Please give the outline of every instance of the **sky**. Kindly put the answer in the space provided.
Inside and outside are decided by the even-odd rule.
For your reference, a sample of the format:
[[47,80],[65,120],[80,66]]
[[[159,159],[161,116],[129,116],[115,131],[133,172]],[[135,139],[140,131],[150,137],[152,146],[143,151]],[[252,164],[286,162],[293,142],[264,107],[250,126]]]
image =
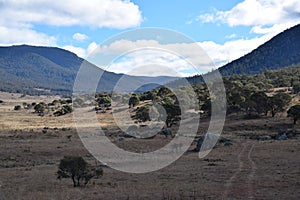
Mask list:
[[[295,25],[300,23],[300,0],[230,0],[226,1],[214,0],[106,0],[91,0],[87,1],[75,0],[54,1],[50,0],[0,0],[0,46],[6,46],[24,44],[40,46],[56,46],[74,52],[79,56],[88,59],[95,53],[109,55],[113,59],[111,63],[103,62],[95,63],[100,67],[118,73],[126,73],[136,75],[175,75],[188,76],[209,71],[213,68],[217,68],[250,52],[279,33]],[[162,40],[156,37],[119,37],[115,36],[129,32],[136,36],[135,30],[154,27],[168,30],[169,38]],[[203,61],[198,48],[203,50],[211,60],[212,64]],[[170,40],[174,34],[179,34],[188,39]],[[153,67],[152,72],[148,68],[144,74],[135,68],[143,69],[143,66]],[[140,50],[149,46],[154,49]],[[197,70],[192,69],[191,64],[196,66]],[[167,67],[157,67],[163,65]]]

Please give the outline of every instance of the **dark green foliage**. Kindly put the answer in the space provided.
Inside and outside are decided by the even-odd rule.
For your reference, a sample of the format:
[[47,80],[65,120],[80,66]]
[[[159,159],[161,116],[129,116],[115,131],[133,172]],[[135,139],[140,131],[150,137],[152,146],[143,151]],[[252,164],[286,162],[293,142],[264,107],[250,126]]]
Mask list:
[[288,117],[292,117],[295,125],[300,118],[300,105],[295,105],[291,107],[287,112],[288,113]]
[[166,123],[167,127],[171,127],[175,122],[180,120],[181,112],[180,106],[176,104],[174,104],[167,102],[169,103],[163,103],[162,105],[166,111],[167,116],[166,117]]
[[62,108],[61,108],[53,113],[55,116],[60,116],[73,112],[73,110],[72,106],[68,105],[63,105]]
[[20,105],[16,105],[14,108],[14,110],[21,110],[21,106]]
[[296,94],[300,92],[300,82],[299,81],[295,83],[294,82],[293,88],[293,92]]
[[109,95],[105,94],[98,94],[97,97],[96,101],[99,107],[100,106],[104,106],[108,107],[105,105],[111,105],[112,100],[111,99]]
[[273,118],[276,114],[276,113],[284,111],[289,104],[291,103],[292,99],[292,97],[288,94],[281,92],[280,92],[269,98],[268,107],[270,110]]
[[253,110],[254,111],[259,115],[263,113],[265,113],[265,115],[267,115],[268,109],[268,99],[267,95],[263,92],[254,92],[250,97],[248,101],[248,110],[250,114]]
[[153,91],[144,92],[146,93],[141,94],[140,99],[141,101],[150,100],[154,100],[155,96],[156,96],[155,91],[156,90],[151,90]]
[[45,109],[45,105],[42,101],[41,103],[35,105],[34,108],[35,112],[38,113],[44,113]]
[[150,121],[151,120],[149,114],[150,110],[150,106],[144,106],[137,108],[136,113],[134,118],[142,122]]
[[76,156],[65,156],[60,162],[57,173],[58,177],[58,179],[65,178],[71,178],[73,182],[74,187],[79,186],[83,179],[84,181],[84,185],[85,185],[94,177],[99,177],[103,175],[103,171],[101,168],[95,169],[91,168],[88,164],[82,157]]
[[134,107],[138,105],[140,101],[139,96],[136,94],[132,94],[130,98],[128,103],[129,107]]

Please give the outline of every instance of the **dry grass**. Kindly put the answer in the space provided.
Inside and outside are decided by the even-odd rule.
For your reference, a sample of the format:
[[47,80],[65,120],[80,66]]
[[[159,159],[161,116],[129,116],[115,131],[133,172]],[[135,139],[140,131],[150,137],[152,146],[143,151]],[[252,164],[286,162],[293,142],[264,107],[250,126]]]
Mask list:
[[[26,111],[12,111],[13,107],[23,101],[31,101],[29,96],[21,99],[15,96],[11,99],[10,95],[0,97],[6,102],[0,106],[0,199],[115,199],[228,199],[299,199],[300,194],[299,151],[300,153],[299,136],[285,141],[278,141],[274,140],[264,141],[250,140],[249,137],[255,135],[268,135],[277,134],[279,129],[300,129],[299,125],[293,127],[290,118],[265,118],[249,120],[244,120],[239,116],[231,116],[227,118],[222,136],[232,139],[234,145],[227,147],[219,144],[206,158],[200,160],[197,153],[191,152],[185,154],[171,165],[158,171],[144,174],[130,174],[117,171],[110,168],[104,168],[104,176],[100,179],[93,180],[85,187],[73,188],[71,180],[57,180],[55,175],[59,161],[64,155],[80,155],[91,164],[96,164],[95,160],[83,146],[74,128],[72,114],[60,117],[41,117]],[[122,148],[132,151],[146,150],[146,152],[160,147],[169,142],[170,138],[158,137],[148,140],[142,140],[129,138],[122,141],[116,141],[118,132],[110,112],[97,115],[100,124],[109,133],[117,133],[109,138]],[[208,124],[208,120],[202,120],[199,133],[204,133]],[[82,124],[82,126],[93,126],[97,124]],[[43,100],[52,100],[56,97],[50,97]],[[43,127],[50,127],[44,132]],[[71,135],[71,140],[67,137]]]

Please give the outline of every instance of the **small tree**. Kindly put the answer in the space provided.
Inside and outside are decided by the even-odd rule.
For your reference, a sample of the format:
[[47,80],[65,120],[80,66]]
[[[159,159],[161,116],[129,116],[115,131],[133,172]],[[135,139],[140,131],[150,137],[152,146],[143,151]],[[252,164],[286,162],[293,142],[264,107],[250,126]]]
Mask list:
[[21,110],[21,106],[20,105],[16,105],[14,108],[14,110]]
[[76,156],[65,156],[60,162],[57,173],[58,177],[58,179],[65,178],[71,178],[73,182],[74,187],[79,186],[81,181],[84,180],[84,185],[85,185],[94,177],[98,178],[103,175],[103,171],[102,168],[96,169],[91,167],[82,157]]
[[45,105],[42,103],[38,103],[40,104],[36,104],[34,107],[35,112],[38,113],[44,113],[45,109]]
[[148,106],[141,106],[143,107],[139,107],[137,110],[134,118],[140,121],[144,122],[149,121],[151,120],[149,115],[150,109],[150,107]]
[[287,111],[288,115],[288,117],[292,117],[294,121],[294,124],[296,124],[297,120],[300,119],[300,105],[295,105],[293,106]]
[[280,92],[269,98],[268,105],[268,106],[271,111],[272,117],[273,117],[279,112],[283,112],[290,103],[292,99],[290,95],[282,92]]
[[162,104],[162,105],[166,111],[167,116],[166,117],[166,123],[167,127],[171,127],[174,123],[175,122],[179,120],[180,118],[181,113],[181,109],[179,105],[175,104],[166,103]]
[[140,100],[137,94],[132,94],[132,95],[129,100],[129,103],[128,104],[130,108],[133,107],[137,106],[139,104]]

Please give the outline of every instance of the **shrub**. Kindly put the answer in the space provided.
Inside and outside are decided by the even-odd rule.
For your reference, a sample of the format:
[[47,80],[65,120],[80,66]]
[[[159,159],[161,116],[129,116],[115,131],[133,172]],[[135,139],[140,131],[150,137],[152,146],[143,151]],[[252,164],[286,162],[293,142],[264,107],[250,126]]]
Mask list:
[[20,105],[16,105],[14,108],[14,110],[21,110],[21,106]]
[[137,94],[132,94],[132,95],[129,100],[129,103],[128,104],[130,108],[133,107],[137,106],[139,104],[140,100]]
[[64,158],[60,160],[60,162],[57,173],[58,177],[57,176],[58,179],[67,178],[71,178],[73,182],[73,186],[76,187],[76,186],[80,186],[81,183],[84,179],[84,185],[86,185],[93,177],[98,178],[103,175],[103,171],[102,168],[98,168],[98,169],[91,167],[82,157],[78,156],[65,156]]
[[35,112],[38,113],[43,113],[45,110],[45,105],[42,101],[41,103],[35,105],[34,108]]
[[291,107],[287,112],[288,113],[288,117],[292,117],[294,121],[294,123],[295,125],[298,120],[299,118],[300,120],[300,105],[295,105]]
[[64,105],[63,107],[55,112],[54,113],[55,116],[59,116],[67,114],[73,112],[73,110],[72,106],[68,105]]

